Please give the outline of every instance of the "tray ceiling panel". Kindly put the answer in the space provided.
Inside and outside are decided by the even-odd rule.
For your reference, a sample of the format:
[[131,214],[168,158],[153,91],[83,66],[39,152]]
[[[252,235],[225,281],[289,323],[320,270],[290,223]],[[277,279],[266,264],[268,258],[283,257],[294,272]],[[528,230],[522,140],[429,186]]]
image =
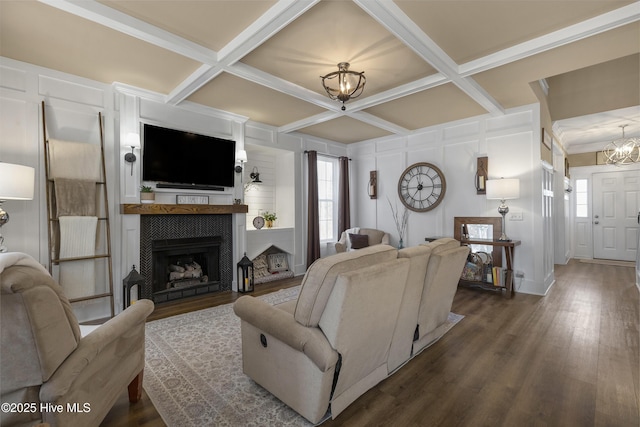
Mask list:
[[344,141],[344,143],[353,143],[365,140],[382,137],[390,135],[390,133],[382,130],[377,127],[369,125],[365,123],[346,116],[342,116],[319,125],[315,125],[300,129],[303,133],[325,139],[336,141]]
[[206,1],[201,0],[161,1],[157,2],[139,1],[111,1],[99,1],[108,6],[191,41],[214,50],[220,50],[276,3],[275,1],[224,0]]
[[172,90],[200,66],[198,62],[87,20],[34,1],[7,2],[0,0],[0,55],[109,84],[118,81],[164,94]]
[[309,103],[235,76],[225,73],[217,77],[189,97],[188,100],[221,110],[228,111],[251,118],[252,120],[274,126],[281,126],[322,112],[325,110]]
[[632,1],[521,1],[429,1],[402,0],[394,2],[431,38],[455,61],[460,64],[485,56],[577,23],[634,2]]
[[383,105],[371,107],[365,111],[388,121],[395,123],[412,130],[447,122],[475,116],[485,113],[486,111],[452,83],[440,86],[389,102]]

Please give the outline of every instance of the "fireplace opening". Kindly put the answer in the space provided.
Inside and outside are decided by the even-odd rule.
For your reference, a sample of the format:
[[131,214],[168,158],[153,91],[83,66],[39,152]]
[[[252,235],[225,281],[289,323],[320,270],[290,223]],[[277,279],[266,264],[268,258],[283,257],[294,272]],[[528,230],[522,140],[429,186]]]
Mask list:
[[222,237],[218,236],[206,237],[167,239],[160,239],[151,241],[152,257],[152,282],[153,300],[157,303],[221,290],[220,251]]

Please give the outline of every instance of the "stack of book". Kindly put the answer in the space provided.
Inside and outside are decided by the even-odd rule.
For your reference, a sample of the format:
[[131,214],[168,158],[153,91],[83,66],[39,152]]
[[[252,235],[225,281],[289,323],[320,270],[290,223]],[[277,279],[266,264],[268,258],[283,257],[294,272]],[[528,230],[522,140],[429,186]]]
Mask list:
[[493,285],[499,287],[505,287],[506,285],[506,269],[502,267],[495,267],[495,265],[492,269],[492,273]]

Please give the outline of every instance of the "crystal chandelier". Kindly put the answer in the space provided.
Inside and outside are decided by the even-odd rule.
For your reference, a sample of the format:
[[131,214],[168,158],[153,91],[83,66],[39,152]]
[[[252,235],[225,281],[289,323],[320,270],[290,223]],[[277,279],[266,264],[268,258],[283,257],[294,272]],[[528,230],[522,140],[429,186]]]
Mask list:
[[622,137],[611,142],[604,148],[603,153],[607,164],[611,164],[619,166],[631,164],[640,161],[640,139],[635,137],[625,138],[624,128],[628,125],[620,125],[622,129]]
[[[363,72],[349,71],[350,64],[346,62],[342,62],[338,64],[338,70],[321,77],[323,86],[331,100],[337,100],[343,102],[342,111],[346,110],[344,103],[350,99],[356,98],[362,94],[366,82],[366,78]],[[333,84],[334,86],[329,86]]]

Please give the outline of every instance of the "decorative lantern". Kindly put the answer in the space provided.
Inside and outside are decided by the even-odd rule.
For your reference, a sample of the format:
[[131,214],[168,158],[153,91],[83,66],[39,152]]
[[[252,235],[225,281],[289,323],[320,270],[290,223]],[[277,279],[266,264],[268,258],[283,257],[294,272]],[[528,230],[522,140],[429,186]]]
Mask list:
[[237,265],[238,269],[238,275],[237,273],[238,283],[238,292],[253,292],[254,288],[254,265],[252,261],[247,257],[245,252],[243,257]]
[[131,290],[133,286],[138,286],[137,290],[138,298],[140,297],[142,288],[145,283],[145,278],[135,270],[135,265],[133,265],[132,270],[123,280],[123,309],[126,309],[131,303]]

